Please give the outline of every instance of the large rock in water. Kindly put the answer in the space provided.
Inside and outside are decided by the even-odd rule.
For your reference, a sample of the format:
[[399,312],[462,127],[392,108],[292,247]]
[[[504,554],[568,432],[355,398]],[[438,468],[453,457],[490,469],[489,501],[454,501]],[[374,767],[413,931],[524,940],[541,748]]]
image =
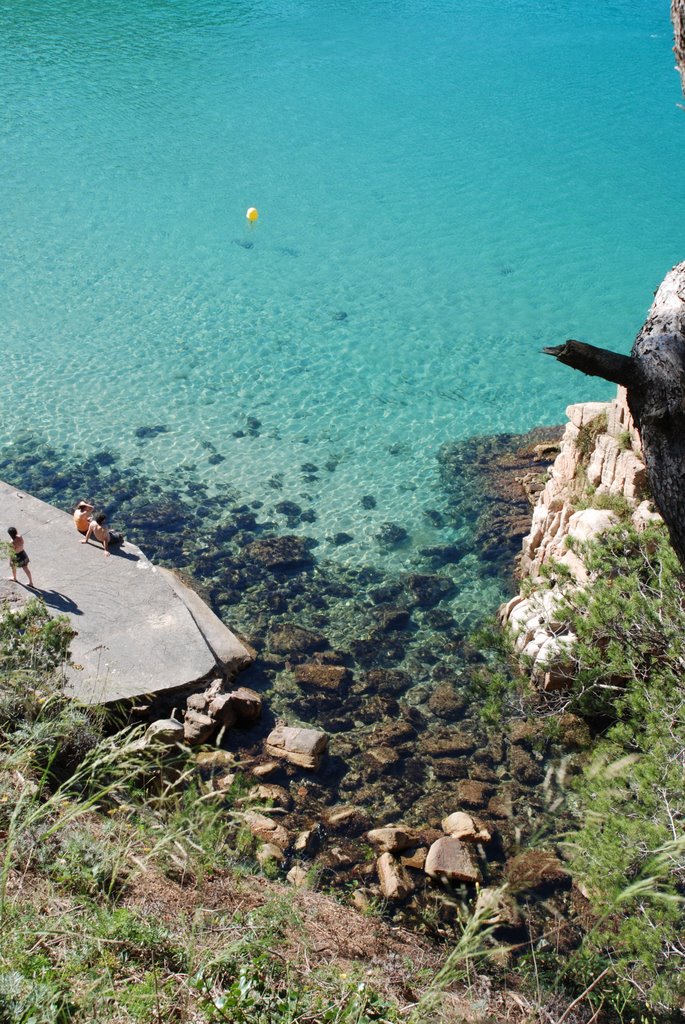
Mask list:
[[329,665],[314,662],[297,666],[295,670],[295,682],[304,689],[318,693],[323,692],[342,695],[347,691],[350,675],[349,671],[345,666]]
[[326,733],[318,730],[279,725],[268,736],[266,742],[266,753],[271,756],[283,758],[298,766],[315,770],[319,768],[321,760],[328,746],[328,737]]
[[294,656],[301,656],[324,650],[330,645],[324,636],[291,623],[283,623],[276,626],[267,637],[267,647],[272,653]]
[[243,550],[245,558],[262,566],[267,569],[296,568],[313,564],[314,558],[310,550],[309,543],[305,538],[289,535],[278,537],[267,537],[247,544]]
[[456,838],[444,837],[434,842],[430,848],[426,860],[424,870],[430,877],[445,878],[449,880],[466,882],[474,884],[481,881],[482,876],[471,847]]

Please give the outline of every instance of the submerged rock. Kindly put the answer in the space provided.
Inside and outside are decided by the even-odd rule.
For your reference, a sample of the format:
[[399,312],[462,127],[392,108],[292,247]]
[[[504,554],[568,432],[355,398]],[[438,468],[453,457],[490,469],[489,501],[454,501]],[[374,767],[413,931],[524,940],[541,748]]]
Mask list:
[[397,524],[390,522],[386,522],[381,525],[376,537],[381,544],[388,547],[394,547],[404,543],[408,540],[408,533],[406,529]]
[[246,545],[243,551],[245,558],[268,569],[291,568],[306,566],[313,564],[314,558],[310,550],[310,545],[307,540],[297,536],[287,535],[279,537],[269,537],[254,541]]
[[349,684],[350,674],[348,669],[343,666],[322,664],[317,662],[311,662],[295,667],[295,682],[306,690],[315,692],[324,691],[329,694],[336,694],[343,695],[346,691]]
[[531,849],[523,852],[507,862],[505,874],[512,891],[567,888],[571,885],[571,876],[554,852],[535,849]]
[[267,638],[267,646],[270,651],[281,654],[301,656],[324,650],[330,645],[324,636],[290,623],[283,623],[275,627]]
[[430,608],[455,591],[455,583],[445,576],[413,573],[407,576],[405,580],[406,589],[415,603],[424,608]]

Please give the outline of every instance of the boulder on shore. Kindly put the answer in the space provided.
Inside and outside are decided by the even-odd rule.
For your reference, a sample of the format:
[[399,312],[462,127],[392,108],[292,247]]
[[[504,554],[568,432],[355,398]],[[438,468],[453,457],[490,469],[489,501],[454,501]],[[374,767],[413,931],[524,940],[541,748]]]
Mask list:
[[266,742],[266,755],[285,759],[292,763],[301,767],[316,770],[320,767],[321,760],[328,747],[328,737],[326,733],[318,730],[278,725],[268,736]]
[[209,716],[189,709],[185,714],[183,726],[183,730],[185,742],[192,746],[203,743],[210,738],[216,727],[215,721]]
[[430,848],[426,860],[424,869],[426,874],[433,878],[442,878],[452,881],[461,881],[474,884],[481,881],[482,876],[471,847],[457,838],[443,837],[434,842]]
[[441,827],[448,836],[470,842],[489,842],[492,834],[485,828],[478,825],[470,815],[464,812],[454,812],[442,820]]
[[262,712],[262,698],[257,692],[246,687],[240,687],[230,692],[216,695],[209,705],[208,711],[210,716],[220,724],[229,727],[235,724],[243,728],[248,728],[256,723],[260,719]]
[[387,826],[370,830],[367,834],[368,841],[382,852],[397,853],[415,847],[417,843],[417,835],[413,831],[396,826]]
[[408,872],[389,852],[385,852],[378,858],[376,865],[381,891],[384,897],[388,899],[404,899],[413,891],[414,885]]

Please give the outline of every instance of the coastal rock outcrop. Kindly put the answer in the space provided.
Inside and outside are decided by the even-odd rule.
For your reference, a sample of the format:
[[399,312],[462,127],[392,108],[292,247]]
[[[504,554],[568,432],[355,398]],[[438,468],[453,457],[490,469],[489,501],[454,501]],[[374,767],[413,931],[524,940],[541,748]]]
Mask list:
[[646,471],[638,434],[628,411],[625,389],[620,388],[613,402],[590,402],[567,407],[568,420],[558,454],[534,508],[530,530],[523,543],[518,574],[530,582],[526,591],[518,594],[500,608],[500,622],[511,631],[515,649],[530,667],[532,680],[545,691],[565,689],[573,677],[573,647],[576,639],[564,618],[563,605],[564,586],[584,587],[592,583],[583,556],[583,545],[599,537],[623,520],[629,520],[638,531],[661,518],[652,508],[648,499]]

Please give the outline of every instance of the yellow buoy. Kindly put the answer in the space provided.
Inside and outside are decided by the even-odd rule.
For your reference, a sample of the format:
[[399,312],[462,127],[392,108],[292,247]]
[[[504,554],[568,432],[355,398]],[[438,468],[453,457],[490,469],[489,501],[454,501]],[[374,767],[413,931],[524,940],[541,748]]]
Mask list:
[[246,216],[247,220],[253,223],[257,221],[259,216],[257,208],[251,207],[246,211]]

